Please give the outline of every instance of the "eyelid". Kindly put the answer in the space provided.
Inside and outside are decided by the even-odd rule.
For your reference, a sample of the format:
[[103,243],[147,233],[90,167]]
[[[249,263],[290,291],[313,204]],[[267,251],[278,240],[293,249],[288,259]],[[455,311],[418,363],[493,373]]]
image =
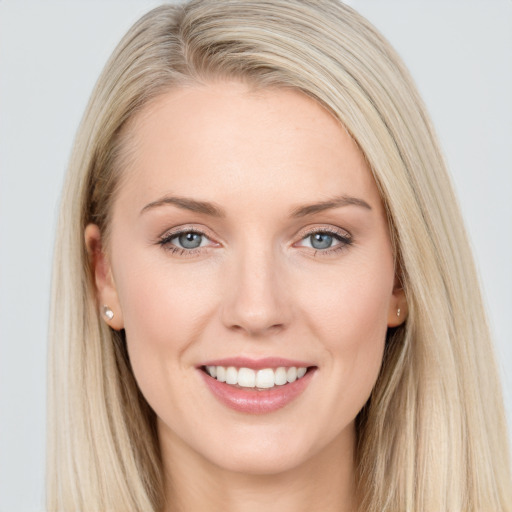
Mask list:
[[352,236],[347,230],[333,226],[314,226],[314,227],[302,229],[297,235],[297,237],[300,241],[307,237],[316,233],[327,233],[331,235],[334,235],[342,239],[352,240]]
[[[203,226],[199,227],[196,225],[179,225],[164,231],[157,239],[156,243],[166,249],[173,252],[177,251],[191,255],[199,251],[207,249],[210,247],[220,246],[221,244],[217,242],[214,236],[210,234],[210,230]],[[174,239],[185,233],[195,233],[204,237],[211,242],[210,244],[191,249],[182,248],[170,243],[172,239]]]
[[[300,231],[297,236],[298,241],[293,244],[293,246],[303,248],[310,251],[313,251],[315,255],[319,254],[325,256],[347,249],[353,242],[353,237],[347,230],[333,226],[317,226],[310,228],[306,228]],[[324,249],[316,249],[312,247],[305,246],[299,244],[310,236],[317,233],[325,233],[335,238],[339,243],[331,247]]]
[[188,233],[190,232],[200,234],[211,240],[215,238],[209,229],[204,226],[200,226],[193,224],[187,224],[183,225],[179,225],[165,230],[162,234],[158,236],[158,240],[160,241],[164,239],[172,238],[180,235],[184,233]]

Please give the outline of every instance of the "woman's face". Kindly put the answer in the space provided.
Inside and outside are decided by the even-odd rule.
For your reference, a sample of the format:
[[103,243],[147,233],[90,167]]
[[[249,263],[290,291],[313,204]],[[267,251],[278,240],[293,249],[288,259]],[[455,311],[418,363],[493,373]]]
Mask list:
[[[158,417],[158,430],[164,452],[188,451],[204,462],[232,470],[253,473],[276,473],[338,449],[352,450],[354,438],[354,419],[368,398],[380,370],[387,327],[398,324],[397,307],[404,308],[402,291],[395,289],[394,263],[385,212],[376,185],[362,154],[342,126],[313,100],[293,90],[255,90],[234,81],[199,87],[178,89],[159,97],[133,120],[128,130],[132,152],[114,205],[108,255],[97,260],[96,275],[100,299],[115,312],[110,326],[125,329],[129,355],[138,386]],[[85,234],[90,247],[100,245],[99,231],[91,225]]]

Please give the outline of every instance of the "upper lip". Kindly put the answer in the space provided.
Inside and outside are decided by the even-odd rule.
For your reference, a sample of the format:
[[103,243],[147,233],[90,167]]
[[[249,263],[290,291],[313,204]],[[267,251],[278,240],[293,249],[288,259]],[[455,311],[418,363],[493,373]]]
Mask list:
[[256,370],[268,368],[289,367],[310,367],[315,365],[308,362],[277,357],[268,357],[257,359],[253,359],[245,357],[234,357],[230,358],[227,358],[212,360],[199,365],[199,367],[206,366],[217,366],[242,368],[242,367]]

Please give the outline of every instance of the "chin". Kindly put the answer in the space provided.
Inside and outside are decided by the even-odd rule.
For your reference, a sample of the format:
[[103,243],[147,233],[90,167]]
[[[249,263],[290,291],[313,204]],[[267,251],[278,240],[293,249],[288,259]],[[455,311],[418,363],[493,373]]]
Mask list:
[[218,467],[231,472],[250,475],[276,475],[295,470],[307,465],[322,454],[325,450],[329,450],[333,441],[328,434],[306,431],[288,425],[271,428],[260,427],[231,431],[217,440],[211,438],[207,446],[203,446],[202,456]]
[[299,468],[307,459],[306,454],[294,453],[289,453],[289,450],[276,449],[269,453],[264,450],[252,450],[248,451],[244,450],[236,452],[230,451],[219,456],[214,462],[218,466],[227,471],[242,474],[257,476],[268,476],[280,474]]

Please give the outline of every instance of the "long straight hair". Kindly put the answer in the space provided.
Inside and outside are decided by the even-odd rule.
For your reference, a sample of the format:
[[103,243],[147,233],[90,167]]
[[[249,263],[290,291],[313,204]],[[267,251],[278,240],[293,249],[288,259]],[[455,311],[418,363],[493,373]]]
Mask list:
[[366,512],[427,511],[512,511],[511,483],[504,413],[497,370],[472,257],[457,204],[430,121],[411,78],[394,50],[364,18],[337,0],[196,0],[180,6],[165,5],[148,13],[131,28],[109,60],[93,92],[76,139],[63,194],[54,265],[49,358],[49,403],[47,489],[48,511],[159,511],[163,507],[162,470],[154,415],[137,388],[124,343],[124,333],[111,330],[101,320],[83,234],[86,224],[96,222],[107,238],[112,207],[129,147],[128,121],[156,97],[173,88],[225,78],[242,80],[259,87],[292,88],[313,98],[339,120],[362,150],[371,168],[387,212],[397,267],[408,300],[409,316],[404,325],[388,332],[382,369],[369,401],[357,417],[357,480],[361,510]]

